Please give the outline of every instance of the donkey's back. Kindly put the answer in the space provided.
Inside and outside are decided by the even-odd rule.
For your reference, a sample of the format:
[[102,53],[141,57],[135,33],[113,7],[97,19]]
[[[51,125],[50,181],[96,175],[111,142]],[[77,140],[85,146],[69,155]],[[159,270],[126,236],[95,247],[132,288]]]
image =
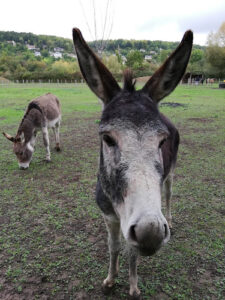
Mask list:
[[43,95],[32,100],[28,106],[28,110],[29,110],[29,106],[35,104],[39,106],[41,110],[43,115],[48,121],[52,121],[61,117],[61,110],[60,103],[57,97],[54,95],[50,93],[46,93],[48,94]]

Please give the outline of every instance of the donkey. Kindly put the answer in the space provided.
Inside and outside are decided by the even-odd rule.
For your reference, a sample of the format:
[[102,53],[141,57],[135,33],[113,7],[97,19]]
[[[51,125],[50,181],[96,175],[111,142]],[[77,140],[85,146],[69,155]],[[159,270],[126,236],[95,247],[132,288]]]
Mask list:
[[[173,172],[176,161],[179,142],[179,133],[175,127],[158,109],[158,102],[173,91],[183,76],[190,57],[193,40],[193,31],[187,31],[178,47],[147,82],[142,89],[136,91],[130,70],[125,72],[123,89],[120,87],[109,71],[87,45],[79,29],[73,28],[73,40],[81,71],[90,88],[103,102],[104,106],[99,126],[100,146],[99,170],[96,191],[96,198],[98,206],[102,210],[108,233],[108,241],[110,256],[108,276],[103,282],[103,292],[108,292],[114,284],[114,279],[118,272],[118,256],[120,248],[120,234],[121,230],[128,247],[129,257],[129,274],[130,288],[129,293],[132,298],[139,299],[140,291],[137,286],[137,262],[138,254],[146,256],[153,255],[160,247],[168,242],[170,238],[171,218],[171,210],[170,206]],[[161,197],[163,185],[165,186],[166,209],[166,219],[161,213]]]
[[28,106],[23,118],[19,126],[17,133],[15,137],[13,137],[8,134],[3,132],[4,136],[13,143],[13,150],[17,157],[18,162],[20,169],[27,169],[31,161],[34,150],[35,143],[37,131],[41,130],[43,135],[43,141],[46,148],[46,161],[50,163],[50,153],[49,142],[48,127],[52,128],[54,132],[56,144],[55,150],[60,151],[59,133],[59,129],[61,120],[61,112],[59,100],[52,93],[48,93],[31,101]]

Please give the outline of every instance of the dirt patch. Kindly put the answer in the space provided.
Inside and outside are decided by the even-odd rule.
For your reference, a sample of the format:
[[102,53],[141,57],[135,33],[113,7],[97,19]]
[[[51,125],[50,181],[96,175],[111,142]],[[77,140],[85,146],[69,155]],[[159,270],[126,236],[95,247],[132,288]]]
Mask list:
[[215,120],[212,119],[206,118],[189,118],[188,121],[192,121],[200,123],[211,123]]
[[152,76],[142,76],[144,77],[139,77],[135,79],[137,83],[143,83],[143,84],[147,82],[150,78]]
[[159,106],[165,106],[174,108],[179,107],[186,107],[189,105],[185,104],[178,103],[172,102],[163,102],[159,104],[161,105]]
[[[189,148],[192,149],[194,149],[199,146],[197,145],[196,144],[196,143],[190,139],[186,139],[181,137],[181,139],[180,144],[184,145]],[[185,155],[187,154],[183,153],[181,154]]]

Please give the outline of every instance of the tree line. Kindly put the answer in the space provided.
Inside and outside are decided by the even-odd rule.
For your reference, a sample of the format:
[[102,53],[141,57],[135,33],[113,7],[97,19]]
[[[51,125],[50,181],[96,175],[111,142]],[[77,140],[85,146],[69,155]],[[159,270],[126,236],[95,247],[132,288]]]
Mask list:
[[[60,80],[79,80],[82,78],[76,58],[70,54],[75,54],[72,40],[53,36],[37,35],[30,33],[26,33],[8,32],[0,31],[0,77],[12,80]],[[121,79],[123,70],[129,67],[132,69],[136,77],[151,75],[165,60],[177,46],[179,42],[173,42],[138,40],[127,40],[120,39],[106,41],[104,52],[100,54],[102,60],[114,75],[117,79]],[[225,23],[223,23],[217,32],[209,35],[206,47],[194,45],[187,71],[193,74],[203,74],[204,77],[214,77],[221,78],[225,77]],[[95,47],[99,41],[89,42],[90,47],[95,51],[99,47]],[[61,54],[60,58],[54,57],[54,52],[58,50]],[[32,50],[29,49],[29,45],[34,46]]]

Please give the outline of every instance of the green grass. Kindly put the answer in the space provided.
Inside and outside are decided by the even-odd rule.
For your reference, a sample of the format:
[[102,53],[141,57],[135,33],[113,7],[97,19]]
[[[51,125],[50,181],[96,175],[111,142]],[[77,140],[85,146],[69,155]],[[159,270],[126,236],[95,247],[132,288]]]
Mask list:
[[[63,148],[61,154],[53,151],[54,142],[51,134],[52,162],[47,165],[43,160],[46,154],[39,135],[32,163],[28,170],[20,171],[11,149],[12,145],[1,134],[0,139],[0,269],[0,299],[73,299],[85,297],[89,299],[127,299],[128,289],[128,267],[126,250],[121,252],[120,270],[116,286],[111,295],[104,297],[101,291],[101,283],[107,273],[108,265],[107,235],[103,219],[94,199],[99,144],[97,131],[101,108],[98,100],[85,85],[70,86],[62,88],[50,85],[42,88],[27,85],[23,87],[0,87],[0,130],[14,135],[28,103],[31,99],[48,92],[54,93],[61,100],[63,115],[61,134]],[[216,88],[195,86],[179,86],[164,102],[180,103],[184,106],[172,107],[168,105],[161,105],[160,110],[170,118],[180,131],[181,139],[173,191],[173,214],[174,234],[169,243],[154,256],[150,258],[140,258],[138,270],[140,287],[144,299],[225,299],[224,230],[224,135],[225,113],[225,92]]]
[[58,87],[49,85],[41,87],[38,86],[34,88],[28,86],[30,85],[25,85],[25,88],[16,86],[14,87],[0,88],[0,98],[1,102],[0,111],[0,126],[10,124],[17,124],[22,117],[27,106],[30,101],[31,100],[43,94],[50,92],[56,95],[60,99],[62,106],[62,111],[63,115],[71,113],[75,111],[82,111],[83,113],[87,112],[87,115],[92,112],[100,111],[101,107],[91,91],[84,85],[80,84],[75,85],[68,85],[68,87],[63,86],[62,88]]

